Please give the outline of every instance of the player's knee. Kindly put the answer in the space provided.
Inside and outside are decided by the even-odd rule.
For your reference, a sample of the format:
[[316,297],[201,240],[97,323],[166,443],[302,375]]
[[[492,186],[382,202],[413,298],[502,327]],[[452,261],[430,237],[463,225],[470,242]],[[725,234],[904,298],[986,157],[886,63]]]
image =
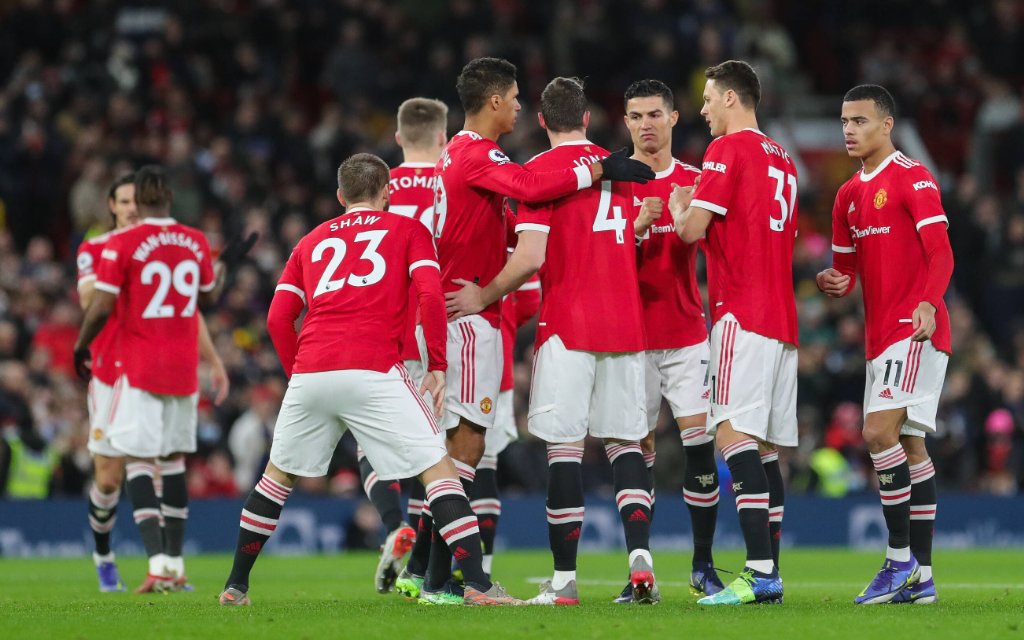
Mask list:
[[879,422],[868,421],[865,425],[863,431],[863,436],[865,443],[870,451],[876,453],[890,448],[898,443],[898,429],[895,431],[887,425]]
[[119,490],[121,485],[120,477],[116,476],[110,477],[103,477],[97,476],[95,480],[95,486],[99,492],[105,495],[113,494]]

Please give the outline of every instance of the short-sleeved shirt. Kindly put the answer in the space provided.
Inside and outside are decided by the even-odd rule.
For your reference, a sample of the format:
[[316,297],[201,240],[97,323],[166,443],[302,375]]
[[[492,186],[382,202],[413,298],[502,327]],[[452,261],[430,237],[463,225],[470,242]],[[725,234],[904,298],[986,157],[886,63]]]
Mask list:
[[[596,352],[639,352],[645,349],[644,322],[637,275],[633,223],[635,214],[630,183],[603,182],[545,205],[519,206],[517,232],[528,230],[546,232],[548,237],[545,261],[539,273],[543,292],[535,348],[539,349],[548,338],[557,334],[568,349]],[[532,170],[545,171],[560,167],[585,166],[599,161],[609,154],[606,150],[586,140],[564,143],[535,157],[525,165]]]
[[[405,162],[391,170],[389,186],[389,212],[418,220],[423,223],[428,230],[433,230],[434,194],[434,163]],[[420,356],[415,334],[418,305],[415,289],[411,287],[405,333],[402,342],[402,360],[418,360]]]
[[[919,233],[925,226],[937,223],[948,224],[935,177],[924,166],[897,151],[887,157],[870,175],[860,170],[839,189],[833,209],[833,250],[839,253],[855,253],[865,303],[866,357],[872,360],[894,343],[913,335],[912,314],[922,300],[928,273],[927,257]],[[935,315],[936,329],[930,341],[937,350],[951,353],[950,321],[945,303],[939,299]]]
[[146,218],[139,224],[110,236],[101,253],[95,289],[116,294],[116,312],[120,321],[113,349],[131,386],[158,395],[189,395],[198,391],[198,294],[214,289],[215,281],[209,247],[203,232],[168,218]]
[[796,346],[799,342],[792,269],[794,243],[797,230],[797,172],[790,156],[779,144],[758,130],[745,129],[714,139],[705,152],[700,182],[695,190],[691,204],[714,213],[706,233],[706,246],[709,298],[713,322],[732,312],[744,330]]
[[276,287],[277,291],[287,291],[299,296],[308,308],[299,335],[293,374],[352,369],[386,372],[401,360],[400,345],[405,331],[412,271],[421,268],[439,269],[430,232],[416,220],[387,212],[353,208],[343,215],[320,225],[300,240],[293,250]]
[[635,217],[639,215],[643,200],[649,197],[662,198],[664,205],[661,217],[652,224],[639,244],[639,280],[646,324],[647,346],[648,350],[679,349],[701,343],[707,339],[707,329],[702,300],[696,277],[696,263],[697,245],[684,243],[675,232],[673,219],[668,204],[674,184],[683,187],[692,186],[701,170],[674,159],[671,165],[646,184],[633,184]]
[[[105,384],[112,386],[120,373],[120,366],[113,351],[114,341],[119,323],[116,310],[109,316],[101,331],[95,337],[90,346],[92,365],[92,376]],[[115,230],[81,242],[76,259],[78,277],[77,279],[79,290],[84,283],[96,281],[96,270],[100,262],[102,251],[107,241]]]
[[[591,184],[589,167],[568,167],[556,172],[537,173],[511,162],[495,142],[471,131],[461,131],[453,137],[443,151],[435,170],[435,236],[443,290],[449,292],[462,288],[452,281],[459,278],[485,286],[500,272],[506,261],[505,199],[510,198],[523,202],[543,202],[572,193]],[[500,326],[500,301],[495,301],[479,314],[496,328]]]

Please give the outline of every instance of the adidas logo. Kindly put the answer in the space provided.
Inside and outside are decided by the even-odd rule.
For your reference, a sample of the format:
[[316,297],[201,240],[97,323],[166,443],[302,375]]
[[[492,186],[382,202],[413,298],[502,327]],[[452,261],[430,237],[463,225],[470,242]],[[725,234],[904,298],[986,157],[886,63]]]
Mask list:
[[242,546],[240,550],[243,553],[247,555],[256,556],[259,554],[264,543],[257,541]]
[[855,205],[852,201],[849,206],[848,213],[851,213],[855,211]]
[[581,534],[581,527],[577,526],[565,536],[564,541],[579,541]]
[[470,552],[460,546],[453,551],[453,555],[457,560],[461,562],[470,556]]
[[642,202],[638,197],[634,195],[634,206],[638,207],[642,206]]
[[396,481],[388,485],[388,489],[389,489],[396,492],[401,493],[401,487],[400,483]]
[[638,508],[629,516],[628,521],[633,522],[650,522],[650,518],[643,510]]
[[879,398],[888,399],[893,399],[893,396],[889,388],[885,388],[878,396]]
[[705,400],[709,399],[710,395],[710,389],[706,389],[701,397],[701,399]]
[[495,529],[496,524],[493,518],[488,517],[478,521],[480,529]]

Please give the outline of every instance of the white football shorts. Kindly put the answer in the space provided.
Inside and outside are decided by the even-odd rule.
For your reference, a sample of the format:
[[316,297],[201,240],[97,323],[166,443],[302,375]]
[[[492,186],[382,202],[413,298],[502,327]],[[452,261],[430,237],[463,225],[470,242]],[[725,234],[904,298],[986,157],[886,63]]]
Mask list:
[[731,312],[714,324],[710,338],[711,356],[709,381],[711,400],[707,434],[715,434],[719,423],[729,420],[735,430],[779,446],[797,446],[796,400],[797,396],[797,350],[794,346],[744,330]]
[[480,427],[489,428],[494,424],[496,406],[503,370],[503,350],[500,330],[478,315],[471,315],[448,324],[447,351],[448,367],[444,416],[441,421],[442,429],[447,430],[458,426],[461,417]]
[[934,433],[936,429],[936,417],[949,359],[947,354],[936,349],[931,341],[913,342],[909,337],[889,346],[881,355],[867,362],[864,407],[865,415],[878,411],[907,408],[907,418],[901,429],[901,435],[925,437],[926,433]]
[[485,432],[485,447],[484,456],[497,456],[512,442],[518,439],[518,432],[514,412],[514,390],[499,391],[495,412],[494,425]]
[[89,381],[88,390],[89,435],[87,447],[91,455],[100,455],[110,457],[124,457],[123,453],[113,448],[109,441],[110,410],[114,387],[106,384],[94,377]]
[[325,475],[337,444],[346,429],[350,429],[381,480],[401,479],[418,475],[441,460],[447,454],[443,435],[424,399],[419,396],[403,365],[399,364],[386,373],[366,370],[342,370],[294,374],[289,382],[274,431],[270,460],[278,469],[298,476],[317,477]]
[[121,375],[113,387],[109,410],[110,420],[108,437],[111,447],[122,455],[144,458],[162,457],[177,453],[194,453],[197,447],[196,439],[198,392],[188,395],[158,395],[132,386],[126,375]]
[[648,423],[649,430],[655,430],[660,409],[662,397],[666,398],[675,419],[703,414],[708,411],[710,392],[708,384],[709,376],[710,347],[708,340],[694,345],[682,348],[663,350],[650,350],[645,352],[646,368],[646,391]]
[[583,440],[586,435],[630,441],[639,441],[648,435],[645,393],[645,364],[643,352],[619,353],[592,352],[567,349],[558,335],[550,337],[540,348],[535,356],[528,420],[528,431],[548,443],[565,443]]

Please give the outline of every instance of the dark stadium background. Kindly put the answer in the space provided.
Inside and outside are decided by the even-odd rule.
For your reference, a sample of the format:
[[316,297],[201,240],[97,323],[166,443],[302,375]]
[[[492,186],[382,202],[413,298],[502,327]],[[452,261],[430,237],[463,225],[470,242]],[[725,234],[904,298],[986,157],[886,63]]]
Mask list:
[[[620,96],[630,81],[653,76],[672,86],[681,116],[673,137],[676,157],[697,165],[710,136],[698,114],[704,67],[728,58],[745,58],[757,67],[766,91],[759,118],[769,130],[788,134],[802,160],[799,237],[794,271],[801,326],[799,409],[801,446],[783,455],[791,494],[823,492],[814,467],[828,454],[843,468],[843,493],[870,492],[874,476],[860,433],[864,367],[860,296],[828,301],[816,291],[812,277],[830,262],[830,210],[836,187],[857,168],[844,154],[838,116],[843,92],[859,82],[884,83],[898,99],[898,146],[914,156],[920,148],[941,183],[957,265],[947,299],[953,324],[953,350],[935,438],[929,440],[941,491],[1013,495],[1024,486],[1024,55],[1024,4],[1011,0],[943,1],[658,0],[471,0],[193,1],[168,3],[67,0],[0,0],[0,422],[6,443],[16,437],[53,461],[51,497],[82,497],[90,474],[84,389],[73,373],[71,348],[81,317],[75,292],[74,252],[81,241],[110,227],[104,197],[113,178],[144,163],[163,163],[173,177],[176,218],[205,230],[214,246],[243,231],[258,230],[262,238],[208,322],[232,378],[232,394],[223,406],[200,403],[200,451],[188,463],[192,497],[238,496],[249,489],[263,464],[285,379],[266,334],[265,317],[276,279],[293,244],[312,226],[337,214],[335,171],[340,160],[357,151],[375,152],[394,164],[402,159],[393,139],[397,104],[415,94],[442,99],[452,108],[449,134],[462,125],[454,81],[465,61],[484,54],[505,57],[517,64],[524,108],[516,131],[500,141],[511,157],[522,162],[548,145],[534,117],[541,88],[555,75],[582,76],[593,104],[590,139],[612,149],[627,144]],[[510,447],[501,460],[500,482],[509,496],[543,491],[544,447],[526,438]],[[336,454],[329,479],[301,482],[300,493],[361,497],[353,443],[347,438]],[[675,428],[662,413],[657,484],[678,494],[681,455]],[[520,332],[516,363],[519,427],[524,435],[533,331]],[[597,447],[584,459],[589,492],[609,492],[611,471]],[[7,467],[6,445],[0,445],[0,496]]]

